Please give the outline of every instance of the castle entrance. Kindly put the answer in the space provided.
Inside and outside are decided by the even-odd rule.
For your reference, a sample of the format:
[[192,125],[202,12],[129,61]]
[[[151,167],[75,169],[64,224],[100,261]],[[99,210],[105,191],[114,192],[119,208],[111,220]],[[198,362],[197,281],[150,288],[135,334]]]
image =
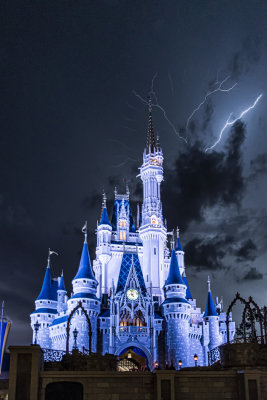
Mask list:
[[128,347],[121,352],[119,356],[118,370],[122,372],[129,371],[143,371],[148,370],[148,362],[147,358],[145,354],[140,348],[134,347]]

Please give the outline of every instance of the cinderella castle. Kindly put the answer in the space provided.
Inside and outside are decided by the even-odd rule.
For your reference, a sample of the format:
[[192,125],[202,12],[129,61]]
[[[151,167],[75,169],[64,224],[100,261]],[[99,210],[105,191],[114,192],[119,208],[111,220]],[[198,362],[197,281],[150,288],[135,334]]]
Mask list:
[[[100,220],[97,224],[96,257],[91,264],[87,241],[87,226],[83,227],[84,238],[79,267],[72,281],[72,293],[68,294],[65,287],[63,274],[59,277],[52,277],[50,267],[50,253],[41,291],[35,302],[35,311],[30,315],[33,334],[33,342],[39,344],[42,348],[71,351],[75,349],[81,351],[87,349],[102,354],[110,353],[120,357],[122,371],[143,360],[149,370],[158,365],[163,368],[167,365],[177,368],[181,366],[194,366],[197,358],[198,365],[208,365],[208,352],[226,341],[226,315],[223,311],[222,301],[213,301],[209,278],[208,285],[206,308],[203,312],[191,294],[187,278],[183,252],[178,229],[176,241],[173,235],[170,249],[167,238],[168,233],[163,215],[161,199],[161,183],[163,179],[163,155],[159,140],[155,138],[152,119],[152,111],[150,105],[147,141],[139,176],[143,185],[143,201],[141,210],[137,209],[137,214],[134,220],[130,202],[129,191],[126,187],[126,194],[119,194],[116,189],[113,209],[111,219],[104,196]],[[235,323],[231,321],[229,325],[231,341],[234,337]]]

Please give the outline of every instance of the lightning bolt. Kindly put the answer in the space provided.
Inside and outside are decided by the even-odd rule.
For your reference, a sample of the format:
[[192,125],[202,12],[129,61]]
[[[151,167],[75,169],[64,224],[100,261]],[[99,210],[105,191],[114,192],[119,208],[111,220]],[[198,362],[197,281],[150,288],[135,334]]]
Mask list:
[[206,94],[204,98],[199,104],[192,112],[189,116],[186,123],[186,130],[188,130],[188,127],[191,120],[197,111],[204,105],[208,98],[209,97],[217,92],[228,92],[232,90],[237,84],[238,83],[236,83],[229,88],[225,89],[221,87],[225,84],[224,83],[228,81],[230,77],[230,75],[221,81],[218,81],[218,77],[214,85],[218,85],[213,90],[209,90]]
[[[151,99],[151,103],[152,107],[158,108],[163,114],[163,116],[179,139],[183,140],[186,144],[188,140],[184,137],[180,135],[172,121],[169,118],[165,109],[159,104],[157,95],[156,94],[154,90],[154,82],[157,76],[157,72],[152,78],[151,87],[149,94],[149,95]],[[133,90],[133,94],[145,104],[149,106],[149,102],[135,91],[136,90]]]
[[255,108],[256,105],[261,98],[263,94],[260,94],[256,99],[253,104],[243,111],[241,113],[237,118],[231,120],[233,113],[230,114],[225,124],[221,130],[218,138],[216,142],[211,146],[206,148],[205,151],[206,152],[213,149],[221,140],[223,133],[228,127],[233,125],[251,110]]

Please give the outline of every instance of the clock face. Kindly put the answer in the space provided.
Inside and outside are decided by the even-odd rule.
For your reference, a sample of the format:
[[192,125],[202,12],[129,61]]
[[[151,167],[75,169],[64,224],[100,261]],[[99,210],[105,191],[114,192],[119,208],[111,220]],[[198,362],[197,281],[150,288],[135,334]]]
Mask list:
[[126,295],[127,293],[127,298],[132,301],[137,300],[137,299],[139,295],[137,290],[132,288],[130,288],[129,290],[128,288]]

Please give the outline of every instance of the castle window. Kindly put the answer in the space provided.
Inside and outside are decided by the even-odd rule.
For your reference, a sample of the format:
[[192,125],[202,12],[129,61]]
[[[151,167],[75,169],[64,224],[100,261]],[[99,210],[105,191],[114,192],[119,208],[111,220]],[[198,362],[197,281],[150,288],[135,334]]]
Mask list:
[[51,315],[49,315],[49,318],[51,318]]
[[154,246],[154,255],[156,255],[156,248]]
[[124,240],[125,242],[126,238],[126,232],[122,231],[121,233],[120,231],[120,240]]
[[83,280],[83,283],[86,283],[86,280]]
[[124,220],[120,220],[120,227],[126,227],[126,221]]

